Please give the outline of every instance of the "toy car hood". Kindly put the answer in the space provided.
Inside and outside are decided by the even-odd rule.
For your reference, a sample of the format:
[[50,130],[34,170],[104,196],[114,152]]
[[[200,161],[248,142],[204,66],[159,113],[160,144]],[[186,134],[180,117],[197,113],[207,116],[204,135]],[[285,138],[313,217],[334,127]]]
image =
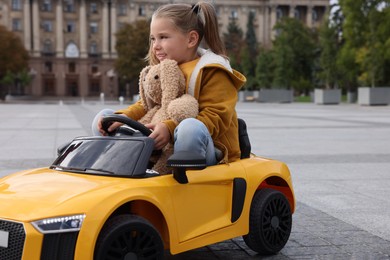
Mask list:
[[128,189],[130,194],[132,189],[145,187],[145,185],[153,185],[154,181],[146,183],[141,180],[131,180],[124,178],[116,177],[108,178],[103,176],[99,176],[62,172],[44,168],[20,172],[1,179],[0,184],[0,202],[1,200],[0,215],[4,218],[22,221],[29,221],[46,217],[74,214],[86,213],[90,209],[111,198],[121,190]]

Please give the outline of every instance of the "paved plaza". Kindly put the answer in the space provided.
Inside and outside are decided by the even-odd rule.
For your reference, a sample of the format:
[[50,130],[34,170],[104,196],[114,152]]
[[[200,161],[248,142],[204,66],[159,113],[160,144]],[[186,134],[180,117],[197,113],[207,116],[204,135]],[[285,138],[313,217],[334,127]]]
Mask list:
[[[214,259],[390,259],[390,106],[365,107],[354,104],[326,105],[317,105],[309,103],[274,104],[252,103],[238,103],[237,108],[238,116],[246,120],[253,151],[257,155],[285,161],[291,170],[297,203],[296,211],[293,217],[293,227],[290,239],[284,249],[277,255],[263,258],[257,255],[246,246],[241,237],[174,256],[167,255],[167,259],[179,260]],[[82,102],[77,100],[65,102],[56,101],[28,103],[0,103],[0,177],[19,170],[47,166],[54,160],[58,146],[78,136],[91,135],[90,125],[94,115],[103,108],[119,109],[125,107],[117,102],[109,102],[102,104],[97,101]]]

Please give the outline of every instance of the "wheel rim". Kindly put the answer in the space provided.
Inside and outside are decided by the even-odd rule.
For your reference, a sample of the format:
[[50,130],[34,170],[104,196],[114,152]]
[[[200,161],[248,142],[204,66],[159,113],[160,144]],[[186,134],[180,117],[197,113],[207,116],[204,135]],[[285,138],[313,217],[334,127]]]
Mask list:
[[263,222],[262,228],[264,237],[267,243],[272,247],[278,248],[284,246],[288,239],[290,234],[291,226],[291,217],[289,205],[280,196],[271,200],[266,207],[263,217],[262,224]]
[[113,238],[110,245],[107,249],[105,259],[119,259],[132,260],[155,259],[159,256],[159,247],[153,234],[147,230],[134,230],[125,230]]

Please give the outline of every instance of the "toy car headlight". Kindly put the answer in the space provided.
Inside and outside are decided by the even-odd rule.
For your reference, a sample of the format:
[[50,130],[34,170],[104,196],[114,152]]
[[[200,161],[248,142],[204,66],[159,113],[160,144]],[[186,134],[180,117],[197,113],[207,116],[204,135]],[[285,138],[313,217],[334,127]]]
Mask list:
[[43,234],[54,233],[72,232],[80,230],[84,219],[85,218],[85,214],[81,214],[79,215],[75,215],[58,217],[50,218],[39,220],[32,222],[32,224],[37,230]]

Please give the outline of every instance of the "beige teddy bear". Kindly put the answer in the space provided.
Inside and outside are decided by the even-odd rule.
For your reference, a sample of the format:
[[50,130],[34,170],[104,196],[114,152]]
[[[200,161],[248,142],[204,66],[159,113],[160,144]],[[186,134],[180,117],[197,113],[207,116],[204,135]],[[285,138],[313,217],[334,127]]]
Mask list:
[[[183,119],[197,116],[199,108],[197,100],[189,94],[185,94],[185,78],[176,61],[167,59],[156,65],[146,67],[141,71],[139,81],[139,90],[142,104],[146,112],[146,114],[138,121],[143,124],[152,123],[157,123],[169,119],[180,123]],[[151,158],[155,163],[153,169],[161,174],[165,174],[169,172],[169,170],[166,166],[166,162],[168,158],[173,152],[173,143],[168,143],[162,150],[162,154],[157,158]]]

